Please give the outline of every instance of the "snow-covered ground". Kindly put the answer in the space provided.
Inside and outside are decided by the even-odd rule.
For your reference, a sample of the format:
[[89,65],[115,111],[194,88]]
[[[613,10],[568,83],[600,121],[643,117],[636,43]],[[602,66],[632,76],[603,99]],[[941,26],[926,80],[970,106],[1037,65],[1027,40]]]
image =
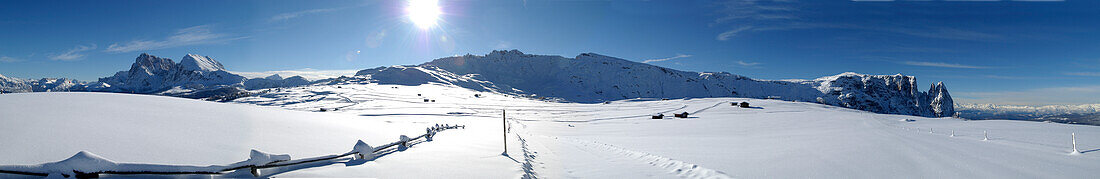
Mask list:
[[[229,104],[171,97],[106,93],[18,93],[0,95],[0,165],[29,165],[60,161],[83,151],[91,152],[114,162],[203,166],[229,164],[249,159],[250,149],[276,154],[288,154],[294,159],[346,153],[351,149],[357,140],[362,140],[374,147],[396,141],[400,135],[416,136],[425,133],[425,128],[437,124],[468,124],[467,129],[447,130],[436,136],[434,141],[417,144],[405,151],[389,154],[366,163],[343,160],[316,163],[302,167],[276,168],[262,172],[267,176],[282,176],[287,174],[315,176],[346,176],[393,178],[407,178],[411,176],[452,176],[472,178],[506,178],[518,176],[519,165],[507,158],[499,157],[499,133],[483,134],[483,131],[500,131],[499,122],[427,116],[362,117],[346,114],[297,111],[243,104]],[[466,171],[472,164],[489,169],[504,169],[497,172],[470,173]],[[332,172],[308,172],[313,167],[346,169]],[[0,174],[0,179],[20,176]],[[514,167],[516,172],[506,172]]]
[[[468,128],[443,132],[432,141],[419,144],[406,151],[390,154],[366,163],[337,163],[297,168],[267,176],[280,177],[475,178],[504,178],[527,177],[556,178],[993,178],[1090,178],[1100,167],[1100,127],[1016,121],[965,121],[952,118],[934,118],[877,114],[820,104],[739,98],[708,98],[660,100],[625,100],[602,104],[555,103],[475,91],[459,87],[431,84],[416,86],[366,84],[344,84],[261,90],[261,94],[236,100],[228,104],[166,97],[96,93],[33,93],[0,95],[0,144],[0,165],[26,165],[58,161],[85,150],[118,162],[197,165],[226,164],[246,160],[250,149],[302,158],[346,152],[359,138],[375,146],[395,141],[398,135],[419,135],[426,126],[437,124],[465,124]],[[508,110],[508,156],[503,156],[501,111]],[[1076,133],[1080,154],[1071,155],[1070,133]],[[748,101],[754,108],[732,107],[729,102]],[[670,117],[679,112],[691,112],[689,119]],[[666,119],[649,119],[653,113],[665,113]],[[984,140],[983,131],[988,131],[989,140]]]

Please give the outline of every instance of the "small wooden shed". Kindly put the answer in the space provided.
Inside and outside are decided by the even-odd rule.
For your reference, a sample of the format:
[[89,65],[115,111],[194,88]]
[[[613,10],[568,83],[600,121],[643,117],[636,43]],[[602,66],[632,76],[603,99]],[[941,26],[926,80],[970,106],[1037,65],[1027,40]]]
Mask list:
[[663,119],[664,115],[660,113],[659,113],[652,115],[652,119]]
[[750,107],[748,102],[742,102],[738,104],[740,105],[739,106],[742,108],[748,108]]
[[681,112],[683,113],[675,114],[674,115],[675,117],[682,118],[687,118],[689,113],[687,112]]

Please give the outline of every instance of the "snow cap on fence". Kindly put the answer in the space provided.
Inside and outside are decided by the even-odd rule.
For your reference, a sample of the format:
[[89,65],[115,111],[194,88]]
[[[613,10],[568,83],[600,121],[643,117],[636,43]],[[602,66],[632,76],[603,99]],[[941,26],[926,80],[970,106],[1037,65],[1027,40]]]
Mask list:
[[58,173],[70,176],[74,176],[74,172],[91,173],[115,169],[118,164],[95,154],[85,151],[81,151],[69,158],[58,162],[42,164],[40,169],[45,170],[44,173]]
[[259,151],[253,148],[250,152],[250,157],[248,160],[241,162],[241,164],[248,165],[262,165],[280,161],[286,161],[291,160],[290,155],[286,154],[276,155],[263,152]]
[[354,145],[353,150],[349,153],[358,153],[355,155],[357,159],[368,159],[366,160],[374,159],[375,157],[373,153],[374,149],[372,147],[361,140],[358,140],[356,144]]

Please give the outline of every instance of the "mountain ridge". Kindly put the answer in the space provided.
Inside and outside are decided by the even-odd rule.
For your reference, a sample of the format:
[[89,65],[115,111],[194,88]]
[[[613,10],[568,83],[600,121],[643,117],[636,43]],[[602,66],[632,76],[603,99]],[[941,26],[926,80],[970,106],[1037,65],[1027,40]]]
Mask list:
[[373,68],[359,71],[355,74],[372,82],[407,85],[434,83],[450,84],[482,91],[491,91],[561,101],[591,103],[638,98],[744,97],[755,98],[776,98],[784,100],[814,102],[882,113],[941,117],[954,115],[953,102],[943,83],[932,84],[928,92],[917,91],[915,77],[900,75],[867,75],[850,72],[811,80],[758,80],[726,72],[690,72],[661,67],[593,53],[583,53],[571,58],[559,56],[525,54],[517,50],[491,52],[483,56],[469,55],[440,58],[422,64]]

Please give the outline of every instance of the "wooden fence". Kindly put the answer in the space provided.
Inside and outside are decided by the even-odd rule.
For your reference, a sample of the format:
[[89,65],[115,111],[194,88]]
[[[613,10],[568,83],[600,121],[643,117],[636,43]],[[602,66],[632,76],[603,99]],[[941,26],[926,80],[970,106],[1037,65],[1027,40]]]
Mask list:
[[[426,129],[426,133],[412,138],[401,135],[398,141],[386,144],[376,147],[372,147],[359,140],[352,151],[345,153],[325,156],[306,158],[294,160],[285,160],[269,162],[264,164],[243,164],[249,160],[228,165],[203,167],[195,166],[173,165],[129,164],[121,164],[119,165],[150,166],[155,166],[162,170],[128,170],[124,169],[91,171],[75,170],[71,171],[74,176],[64,173],[58,173],[65,177],[88,178],[98,178],[101,174],[116,175],[209,175],[225,174],[236,171],[247,169],[255,177],[261,176],[260,169],[289,166],[337,159],[354,155],[355,159],[374,159],[377,154],[383,153],[397,147],[397,150],[403,150],[417,143],[412,143],[418,140],[431,141],[434,135],[445,130],[452,129],[465,128],[465,125],[436,125]],[[51,172],[34,171],[34,166],[0,166],[0,173],[36,176],[48,176]],[[370,151],[369,153],[364,153],[364,149]]]

